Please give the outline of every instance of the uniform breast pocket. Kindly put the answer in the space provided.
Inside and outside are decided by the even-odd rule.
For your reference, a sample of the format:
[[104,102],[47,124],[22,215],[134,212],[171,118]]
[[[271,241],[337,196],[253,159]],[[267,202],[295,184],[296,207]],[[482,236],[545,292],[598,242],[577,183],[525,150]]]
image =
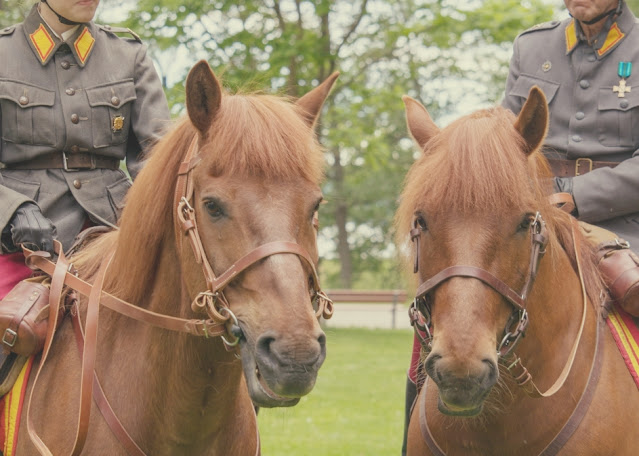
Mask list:
[[91,118],[93,141],[93,146],[97,149],[122,144],[127,141],[131,120],[131,107],[136,98],[135,87],[132,78],[86,89],[91,112]]
[[612,147],[633,147],[639,143],[639,112],[637,108],[639,107],[639,92],[633,92],[625,93],[623,97],[618,97],[617,93],[613,92],[613,87],[602,87],[599,92],[598,101],[598,109],[599,113],[598,126],[598,135],[599,141],[603,146]]
[[522,73],[513,86],[509,95],[517,96],[522,98],[527,99],[531,88],[536,85],[541,89],[545,96],[548,104],[551,103],[560,85],[559,83],[552,81],[543,79]]
[[0,104],[2,123],[2,138],[6,141],[20,144],[35,145],[56,146],[56,136],[54,110],[55,92],[43,88],[12,80],[0,79]]

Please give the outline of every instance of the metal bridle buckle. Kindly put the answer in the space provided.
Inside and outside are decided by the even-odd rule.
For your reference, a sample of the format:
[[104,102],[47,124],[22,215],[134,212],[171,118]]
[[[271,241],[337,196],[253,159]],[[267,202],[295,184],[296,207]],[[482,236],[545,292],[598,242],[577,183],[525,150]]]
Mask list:
[[[230,309],[230,308],[224,306],[219,308],[218,312],[227,311],[230,317],[233,321],[233,325],[237,326],[239,329],[239,323],[237,318],[234,314]],[[236,346],[239,342],[240,341],[240,337],[239,337],[234,334],[235,339],[232,343],[227,340],[224,335],[220,335],[220,336],[223,341],[227,346],[232,347]]]

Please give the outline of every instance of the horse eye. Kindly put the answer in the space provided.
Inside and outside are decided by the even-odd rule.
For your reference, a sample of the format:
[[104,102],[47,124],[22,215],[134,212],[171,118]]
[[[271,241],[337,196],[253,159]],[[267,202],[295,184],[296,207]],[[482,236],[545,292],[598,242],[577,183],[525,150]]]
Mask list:
[[223,216],[224,216],[224,212],[222,208],[219,203],[213,200],[209,200],[205,201],[204,205],[208,213],[214,218],[219,218]]
[[415,222],[416,227],[423,231],[427,231],[428,229],[427,223],[422,215],[416,217]]
[[518,227],[518,231],[525,231],[529,229],[534,219],[534,215],[530,214],[527,214],[523,219],[519,226]]

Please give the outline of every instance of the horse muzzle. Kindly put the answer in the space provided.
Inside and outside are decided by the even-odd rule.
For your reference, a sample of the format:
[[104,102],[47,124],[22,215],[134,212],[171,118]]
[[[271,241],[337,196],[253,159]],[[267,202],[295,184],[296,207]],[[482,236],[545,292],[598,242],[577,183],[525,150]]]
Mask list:
[[326,355],[325,334],[319,328],[315,334],[302,340],[290,339],[280,336],[275,331],[268,331],[259,337],[254,346],[244,339],[240,342],[243,368],[251,398],[255,405],[263,407],[281,407],[292,406],[298,403],[300,398],[313,390],[319,369],[323,363]]

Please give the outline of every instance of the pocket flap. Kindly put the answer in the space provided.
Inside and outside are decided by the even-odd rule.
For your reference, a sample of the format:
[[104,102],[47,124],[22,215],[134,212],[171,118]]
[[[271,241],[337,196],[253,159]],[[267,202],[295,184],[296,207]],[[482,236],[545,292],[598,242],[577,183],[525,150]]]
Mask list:
[[53,106],[55,101],[55,92],[39,87],[22,82],[5,79],[0,79],[0,99],[6,99],[11,101],[21,108],[28,108],[36,106]]
[[90,106],[94,107],[99,106],[107,106],[117,110],[123,105],[136,99],[135,87],[132,79],[120,81],[113,83],[106,84],[86,89],[86,91]]
[[639,105],[639,92],[635,91],[626,92],[624,97],[619,97],[617,93],[613,91],[613,87],[602,87],[599,92],[598,103],[598,109],[602,111],[607,110],[615,110],[626,111],[635,108]]
[[531,88],[536,85],[542,90],[546,98],[548,104],[552,101],[560,85],[559,83],[552,81],[541,79],[540,78],[525,74],[521,74],[515,83],[510,93],[511,95],[515,95],[527,99]]

